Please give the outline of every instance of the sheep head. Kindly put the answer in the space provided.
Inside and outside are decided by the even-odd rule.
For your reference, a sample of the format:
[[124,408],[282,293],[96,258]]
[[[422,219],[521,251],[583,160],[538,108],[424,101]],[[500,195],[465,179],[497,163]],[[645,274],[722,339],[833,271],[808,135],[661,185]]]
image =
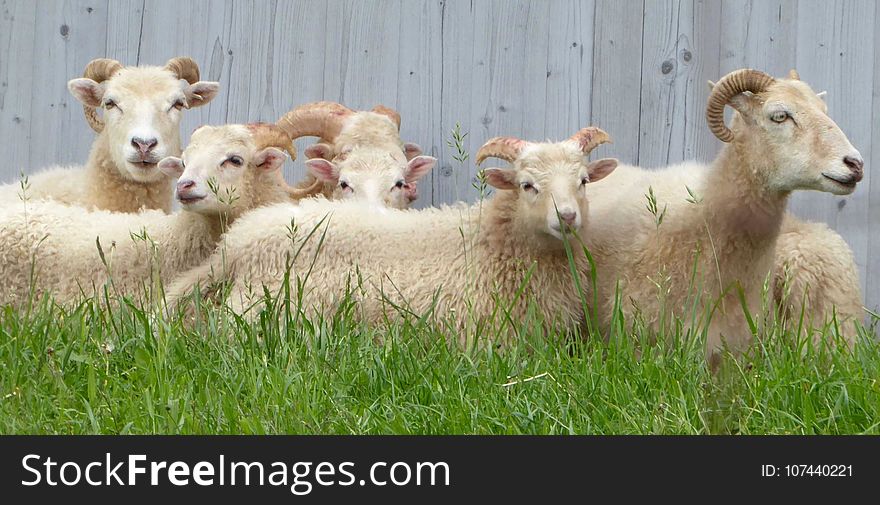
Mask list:
[[333,197],[337,199],[355,199],[367,202],[378,207],[407,208],[415,198],[417,181],[428,173],[436,162],[435,158],[428,156],[416,156],[408,160],[400,151],[389,150],[385,148],[357,147],[338,155],[332,161],[322,158],[311,158],[305,163],[310,172],[320,180],[335,185]]
[[284,131],[272,124],[257,123],[246,125],[203,126],[196,130],[181,157],[167,157],[159,163],[159,169],[168,176],[177,178],[176,197],[185,210],[208,215],[223,214],[234,217],[249,209],[264,205],[288,200],[288,190],[280,170],[288,156],[285,152],[295,155],[291,141]]
[[515,192],[516,206],[513,219],[524,232],[532,231],[536,236],[563,239],[564,235],[580,229],[587,211],[586,184],[604,178],[617,167],[617,159],[603,159],[592,162],[587,161],[586,156],[600,144],[610,142],[610,137],[601,129],[590,127],[581,130],[565,141],[553,143],[534,143],[511,137],[496,137],[485,143],[475,156],[478,164],[491,156],[510,162],[511,168],[486,168],[482,173],[487,183],[498,190]]
[[[757,165],[767,167],[758,174],[768,189],[782,193],[800,189],[813,189],[842,195],[851,193],[863,176],[863,159],[834,121],[828,116],[825,101],[807,85],[793,69],[786,78],[775,78],[757,70],[743,69],[732,72],[713,84],[707,106],[707,120],[711,130],[722,141],[738,144],[740,151]],[[730,129],[724,124],[723,111],[728,104],[736,110]]]
[[[219,83],[199,81],[198,66],[189,58],[178,57],[170,60],[165,67],[124,67],[116,60],[98,59],[88,63],[83,77],[68,81],[68,87],[73,96],[82,103],[87,121],[96,132],[107,135],[111,159],[123,178],[143,183],[155,182],[165,176],[156,167],[161,158],[180,153],[179,127],[182,109],[203,106],[217,95]],[[97,108],[103,109],[102,119],[97,116]],[[182,85],[181,79],[188,82]]]
[[294,138],[309,136],[320,137],[320,142],[306,148],[307,166],[313,175],[323,182],[336,186],[333,192],[334,197],[364,199],[376,205],[407,208],[418,196],[416,181],[427,173],[437,160],[421,155],[422,149],[417,144],[401,142],[399,132],[401,120],[399,113],[383,105],[378,105],[369,111],[355,111],[335,102],[318,102],[299,106],[283,116],[277,123]]

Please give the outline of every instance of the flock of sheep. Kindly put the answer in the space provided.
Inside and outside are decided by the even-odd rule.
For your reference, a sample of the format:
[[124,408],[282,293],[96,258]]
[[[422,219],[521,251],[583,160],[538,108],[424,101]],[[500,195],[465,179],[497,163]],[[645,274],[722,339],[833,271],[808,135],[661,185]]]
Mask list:
[[[785,318],[807,317],[815,327],[831,321],[850,343],[863,316],[857,272],[850,249],[840,236],[822,224],[802,222],[785,212],[793,190],[816,190],[849,195],[863,176],[863,158],[827,114],[825,102],[793,71],[784,79],[749,69],[734,71],[712,85],[707,111],[708,128],[726,145],[709,165],[690,162],[656,171],[621,165],[614,159],[587,160],[589,153],[611,138],[598,127],[586,127],[561,142],[534,142],[511,137],[491,138],[474,156],[478,165],[490,157],[509,162],[509,168],[484,168],[481,177],[496,193],[475,203],[407,211],[418,195],[417,183],[437,161],[399,138],[400,115],[385,106],[358,112],[336,103],[322,102],[296,107],[273,124],[202,126],[181,153],[179,125],[184,110],[209,103],[219,92],[219,83],[200,81],[197,63],[179,56],[162,67],[125,67],[115,60],[96,59],[67,87],[82,104],[88,124],[98,133],[85,167],[50,168],[0,188],[0,303],[21,306],[46,295],[65,305],[89,296],[122,295],[173,308],[188,305],[196,294],[246,315],[255,315],[267,300],[290,289],[290,298],[306,315],[329,315],[351,300],[358,319],[380,325],[408,315],[429,316],[454,325],[461,341],[508,343],[511,335],[491,323],[539,317],[547,331],[580,331],[594,313],[602,333],[610,328],[618,308],[628,324],[639,319],[658,332],[679,320],[692,329],[707,329],[707,351],[745,348],[753,339],[752,317],[761,311],[768,280],[775,315]],[[291,186],[280,175],[287,157],[296,158],[293,140],[307,135],[320,140],[306,150],[308,176]],[[724,125],[724,110],[729,105],[736,111],[730,126]],[[174,197],[182,209],[171,213]]]

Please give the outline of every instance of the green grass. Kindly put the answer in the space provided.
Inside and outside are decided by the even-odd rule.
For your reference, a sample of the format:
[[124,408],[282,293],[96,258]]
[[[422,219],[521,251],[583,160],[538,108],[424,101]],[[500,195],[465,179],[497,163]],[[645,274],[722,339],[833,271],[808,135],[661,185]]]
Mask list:
[[740,358],[727,357],[716,372],[707,367],[700,340],[655,343],[619,336],[606,343],[596,338],[583,343],[562,337],[546,339],[524,325],[519,339],[508,350],[464,349],[447,345],[448,331],[414,319],[380,329],[357,324],[345,310],[329,321],[267,317],[249,324],[218,309],[205,309],[197,323],[182,324],[187,318],[155,316],[130,304],[108,310],[88,301],[67,312],[46,302],[29,311],[4,308],[0,316],[0,433],[536,433],[540,434],[879,433],[880,425],[880,345],[868,336],[852,350],[830,346],[817,349],[775,329],[759,337],[751,352]]

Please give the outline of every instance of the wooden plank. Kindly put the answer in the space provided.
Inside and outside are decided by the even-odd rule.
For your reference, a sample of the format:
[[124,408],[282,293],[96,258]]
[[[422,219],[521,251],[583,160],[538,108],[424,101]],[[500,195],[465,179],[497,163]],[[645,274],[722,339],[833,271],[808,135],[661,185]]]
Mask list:
[[[440,125],[442,56],[441,41],[442,6],[440,2],[428,1],[415,2],[403,1],[400,9],[399,45],[398,98],[396,108],[402,116],[401,135],[403,140],[419,144],[425,154],[436,156],[447,147],[442,141],[442,133]],[[427,207],[433,205],[432,176],[426,176],[419,185],[420,197],[415,203],[416,207]]]
[[777,76],[785,75],[796,64],[798,5],[797,0],[727,0],[722,3],[720,15],[723,20],[721,26],[720,72],[716,78],[737,69],[748,67],[758,69]]
[[[0,4],[0,140],[0,156],[4,161],[4,167],[0,173],[0,179],[3,183],[18,181],[20,172],[28,173],[35,170],[30,164],[31,124],[31,98],[32,92],[30,85],[34,80],[34,54],[33,49],[37,9],[36,3],[11,0],[3,0]],[[37,139],[42,141],[44,136]]]
[[[868,260],[865,266],[865,272],[866,282],[864,292],[866,306],[876,312],[880,309],[880,253],[880,201],[880,197],[870,198],[872,194],[880,194],[880,177],[875,177],[868,181],[867,189],[869,200],[868,222],[865,230],[868,236]],[[865,161],[869,164],[866,168],[866,173],[880,166],[880,65],[875,63],[873,77],[872,113],[873,117],[871,131],[871,158],[865,157]],[[874,61],[880,54],[880,8],[875,7],[874,26]],[[862,154],[866,156],[863,147]],[[866,190],[864,185],[861,190]]]
[[541,97],[527,97],[544,108],[545,134],[548,138],[555,139],[566,138],[581,128],[589,125],[591,116],[591,90],[593,71],[593,51],[595,2],[591,0],[583,1],[576,0],[560,1],[551,2],[552,29],[549,30],[549,39],[546,57],[546,95],[541,105]]
[[[272,121],[276,120],[283,114],[300,104],[324,99],[324,66],[327,38],[323,31],[327,21],[329,4],[306,2],[282,2],[276,5],[273,11],[275,30],[272,58],[272,81],[267,85],[271,87],[272,103]],[[297,142],[299,158],[295,163],[288,162],[285,166],[285,178],[292,183],[301,179],[305,172],[303,150],[315,140],[305,137]]]
[[81,164],[85,162],[95,135],[85,121],[80,104],[68,91],[66,84],[69,79],[80,76],[88,62],[106,52],[107,0],[66,0],[58,9],[43,10],[36,20],[33,65],[35,78],[32,83],[31,113],[32,117],[31,126],[30,162],[33,167],[72,163]]
[[[500,135],[542,139],[545,135],[543,120],[547,112],[540,107],[546,93],[546,64],[541,57],[527,56],[530,52],[545,55],[548,47],[550,27],[546,6],[522,0],[514,2],[450,2],[445,4],[443,20],[443,82],[441,124],[444,141],[449,139],[454,125],[461,122],[463,132],[468,132],[464,148],[472,155],[489,138]],[[475,187],[478,168],[470,161],[462,165],[453,159],[453,150],[447,147],[442,154],[439,175],[435,174],[435,203],[474,199],[479,195]],[[530,37],[521,36],[526,31]]]
[[[873,38],[874,3],[866,1],[800,2],[798,11],[797,68],[802,79],[813,86],[816,91],[828,90],[827,102],[830,114],[866,159],[871,159],[871,117],[866,111],[871,111],[872,85],[874,70],[873,48],[864,40]],[[860,273],[861,283],[865,286],[868,251],[868,208],[871,171],[867,169],[865,179],[853,195],[846,197],[834,196],[826,193],[800,192],[793,195],[791,207],[797,214],[809,219],[827,222],[837,230],[852,247]]]
[[645,4],[645,26],[643,40],[639,162],[642,167],[660,167],[686,160],[708,160],[714,157],[717,147],[714,138],[706,126],[704,113],[708,92],[707,79],[717,79],[719,49],[720,3],[691,0],[669,0],[665,2],[649,2]]
[[469,180],[477,173],[472,160],[462,165],[452,159],[452,151],[446,144],[451,130],[456,123],[461,123],[463,132],[469,132],[462,146],[472,156],[484,140],[489,137],[487,126],[493,120],[476,109],[476,104],[484,101],[486,90],[476,85],[485,79],[476,77],[478,73],[484,73],[486,65],[485,53],[488,42],[488,4],[484,2],[465,2],[447,1],[442,4],[441,20],[442,68],[440,132],[438,157],[439,163],[432,173],[433,189],[433,203],[457,201],[463,199]]
[[614,143],[602,149],[597,155],[617,157],[623,163],[638,164],[641,87],[641,69],[639,63],[642,58],[642,39],[644,2],[625,2],[598,0],[594,21],[592,100],[591,124],[601,127],[614,138]]
[[[116,59],[126,66],[137,65],[141,39],[145,0],[115,0],[108,3],[106,46],[104,57]],[[102,55],[94,55],[98,57]]]

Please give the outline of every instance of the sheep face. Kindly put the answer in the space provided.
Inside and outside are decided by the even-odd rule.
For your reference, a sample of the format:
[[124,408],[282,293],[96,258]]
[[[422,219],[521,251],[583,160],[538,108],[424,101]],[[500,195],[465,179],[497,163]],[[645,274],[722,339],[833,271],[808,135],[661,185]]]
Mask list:
[[363,148],[358,147],[340,154],[332,161],[321,158],[314,158],[307,161],[306,166],[319,179],[336,185],[333,195],[334,199],[358,199],[376,207],[407,208],[414,198],[416,182],[430,171],[436,162],[435,158],[428,156],[416,156],[407,161],[402,151],[398,153],[387,149]]
[[851,194],[863,176],[863,159],[838,126],[827,114],[827,104],[807,84],[797,79],[778,79],[764,91],[757,94],[744,92],[731,98],[730,103],[737,111],[732,124],[736,137],[747,150],[765,157],[762,164],[774,167],[758,175],[768,188],[780,192],[788,192],[800,189],[818,190],[840,195]]
[[536,234],[562,240],[564,235],[579,230],[587,211],[585,184],[604,178],[616,168],[618,160],[604,159],[588,163],[579,147],[572,140],[553,144],[529,144],[513,162],[513,169],[488,168],[483,171],[488,184],[500,190],[517,191],[515,218],[524,230],[533,230]]
[[165,157],[180,152],[179,127],[182,109],[202,106],[215,97],[220,85],[215,82],[197,82],[193,84],[183,84],[173,72],[161,67],[127,67],[120,70],[109,79],[100,83],[87,78],[72,79],[68,84],[71,93],[85,105],[103,109],[103,121],[108,139],[111,158],[123,177],[141,183],[154,182],[165,176],[157,168],[157,163]]
[[236,214],[253,203],[250,189],[255,186],[260,178],[278,178],[280,169],[288,155],[276,147],[256,148],[252,133],[245,125],[227,125],[219,127],[203,126],[194,132],[190,143],[180,158],[170,157],[163,159],[159,165],[160,170],[167,175],[179,178],[176,187],[176,197],[184,209],[208,215],[219,214]]

